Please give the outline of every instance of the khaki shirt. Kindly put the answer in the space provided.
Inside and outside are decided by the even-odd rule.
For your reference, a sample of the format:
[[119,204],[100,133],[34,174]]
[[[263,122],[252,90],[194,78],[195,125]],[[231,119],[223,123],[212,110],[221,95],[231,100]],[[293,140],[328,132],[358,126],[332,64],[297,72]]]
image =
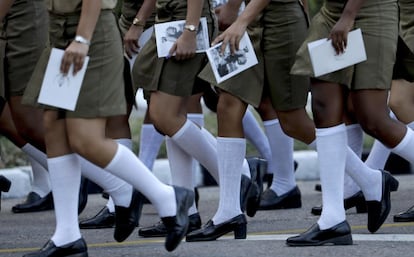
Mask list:
[[[48,10],[54,13],[61,14],[71,13],[78,12],[81,10],[82,2],[82,0],[47,0],[48,8]],[[102,9],[114,9],[117,3],[117,0],[102,0]]]

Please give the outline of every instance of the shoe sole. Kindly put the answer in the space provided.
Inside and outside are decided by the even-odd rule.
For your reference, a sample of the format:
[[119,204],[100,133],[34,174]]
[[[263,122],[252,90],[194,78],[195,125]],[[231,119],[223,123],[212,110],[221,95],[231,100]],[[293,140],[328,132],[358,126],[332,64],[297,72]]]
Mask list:
[[285,243],[289,246],[297,246],[295,247],[304,246],[314,246],[333,245],[352,245],[353,243],[352,235],[350,234],[342,236],[338,237],[337,237],[322,241],[313,243],[301,243],[287,242]]

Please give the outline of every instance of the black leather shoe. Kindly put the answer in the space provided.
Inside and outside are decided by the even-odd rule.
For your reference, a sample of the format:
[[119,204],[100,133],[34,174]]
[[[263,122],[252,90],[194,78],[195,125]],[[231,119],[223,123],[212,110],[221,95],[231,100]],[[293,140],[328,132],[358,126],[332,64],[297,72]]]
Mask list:
[[173,251],[178,245],[182,240],[187,233],[189,225],[188,209],[189,209],[194,201],[194,193],[187,189],[175,186],[173,186],[175,193],[176,203],[177,207],[177,211],[176,216],[168,217],[162,217],[161,219],[166,228],[167,232],[165,243],[165,247],[167,251]]
[[[267,171],[267,160],[257,157],[251,157],[246,159],[249,165],[251,178],[251,185],[247,194],[245,197],[245,208],[246,214],[250,217],[254,217],[259,207],[260,201],[262,195],[263,189],[263,180],[265,175]],[[242,207],[242,211],[244,211],[243,209]]]
[[413,222],[414,220],[414,205],[407,210],[398,214],[394,215],[394,222]]
[[44,197],[43,198],[38,195],[38,194],[34,192],[30,192],[27,197],[25,201],[25,202],[16,205],[12,207],[12,212],[15,213],[20,213],[37,212],[42,211],[51,210],[54,208],[52,192],[51,192]]
[[315,224],[305,232],[297,236],[290,237],[286,240],[286,244],[290,246],[319,246],[327,244],[340,245],[352,245],[353,243],[351,232],[351,229],[347,221],[344,221],[328,229],[320,230],[318,223]]
[[114,239],[118,242],[122,242],[129,237],[129,236],[138,225],[142,210],[143,202],[143,195],[139,192],[137,190],[133,189],[130,207],[115,206],[115,220]]
[[301,193],[298,187],[296,185],[293,189],[286,193],[280,196],[279,196],[272,190],[270,188],[266,189],[262,196],[260,203],[259,210],[269,210],[282,209],[299,208],[302,206],[301,201]]
[[[167,231],[165,226],[162,221],[159,221],[159,222],[153,225],[148,227],[140,228],[138,231],[138,235],[142,237],[164,237],[167,235]],[[199,213],[196,213],[189,216],[189,225],[188,229],[187,234],[193,231],[201,228],[201,219]]]
[[212,220],[209,221],[200,229],[192,232],[187,235],[186,240],[187,242],[208,241],[212,241],[232,231],[234,232],[234,239],[245,239],[247,231],[246,225],[247,223],[246,218],[244,214],[241,214],[225,222],[215,225]]
[[108,208],[106,206],[98,212],[94,217],[84,220],[79,223],[79,227],[82,229],[94,229],[111,228],[115,227],[115,214],[114,212],[110,212]]
[[366,201],[367,206],[368,216],[368,230],[372,233],[376,232],[381,226],[383,224],[389,213],[391,208],[390,192],[391,192],[393,188],[395,192],[398,188],[399,183],[388,171],[381,170],[382,174],[382,195],[380,201]]
[[[344,206],[345,210],[347,210],[353,207],[356,207],[356,212],[359,213],[365,213],[367,212],[365,199],[363,194],[362,191],[359,191],[352,196],[348,198],[344,199]],[[322,206],[316,206],[311,209],[311,213],[315,215],[321,215],[322,210]]]
[[43,248],[35,252],[24,255],[23,257],[63,257],[67,256],[74,257],[88,257],[87,247],[86,243],[83,238],[81,238],[71,243],[58,247],[50,240],[43,246]]

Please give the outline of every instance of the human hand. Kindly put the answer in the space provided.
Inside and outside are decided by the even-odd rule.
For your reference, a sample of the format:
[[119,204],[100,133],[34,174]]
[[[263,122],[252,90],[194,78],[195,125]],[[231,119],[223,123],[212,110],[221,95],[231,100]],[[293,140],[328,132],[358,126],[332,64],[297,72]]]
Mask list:
[[68,47],[65,50],[64,54],[62,58],[61,65],[60,69],[62,73],[66,75],[69,71],[71,65],[73,64],[74,66],[73,71],[73,75],[76,75],[78,71],[82,68],[87,54],[89,49],[89,45],[83,43],[75,42],[77,41],[72,41]]
[[332,40],[332,46],[333,46],[335,50],[337,55],[341,54],[346,51],[345,50],[347,46],[348,35],[349,31],[353,28],[354,23],[354,19],[345,18],[341,17],[332,29],[328,37],[327,38]]
[[141,35],[143,31],[143,27],[141,26],[136,26],[132,25],[126,33],[123,40],[124,44],[124,49],[126,54],[130,59],[134,55],[138,53],[140,47],[138,43],[138,40]]
[[183,60],[191,58],[196,54],[196,32],[189,31],[185,29],[183,32],[176,41],[171,48],[169,52],[168,58],[174,55],[175,53],[175,59],[178,60]]

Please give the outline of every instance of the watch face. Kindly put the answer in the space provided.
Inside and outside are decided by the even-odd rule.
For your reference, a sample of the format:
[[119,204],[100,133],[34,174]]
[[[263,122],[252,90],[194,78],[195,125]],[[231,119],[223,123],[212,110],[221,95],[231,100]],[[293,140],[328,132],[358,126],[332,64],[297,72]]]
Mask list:
[[185,25],[185,28],[191,31],[196,31],[196,27],[193,25]]

